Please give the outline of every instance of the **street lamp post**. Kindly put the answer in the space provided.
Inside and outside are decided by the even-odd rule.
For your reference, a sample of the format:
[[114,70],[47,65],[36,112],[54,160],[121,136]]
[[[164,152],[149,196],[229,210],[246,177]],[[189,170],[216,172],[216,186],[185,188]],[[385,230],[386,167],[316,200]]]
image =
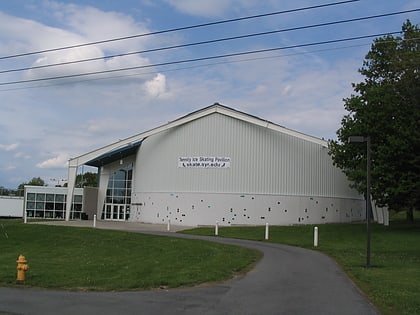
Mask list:
[[371,251],[371,233],[370,228],[371,206],[371,191],[370,193],[371,187],[371,177],[370,173],[371,169],[371,151],[370,153],[371,140],[369,136],[363,137],[365,136],[351,136],[347,139],[349,143],[359,143],[366,142],[367,150],[367,162],[366,169],[367,175],[366,173],[367,178],[366,199],[366,214],[367,236],[367,240],[366,263],[366,269],[371,267],[370,261]]

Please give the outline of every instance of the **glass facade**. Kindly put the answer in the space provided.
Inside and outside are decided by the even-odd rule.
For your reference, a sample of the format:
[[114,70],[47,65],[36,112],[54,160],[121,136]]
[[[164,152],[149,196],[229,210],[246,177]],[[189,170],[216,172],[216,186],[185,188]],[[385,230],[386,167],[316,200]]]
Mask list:
[[128,220],[130,213],[131,198],[132,182],[132,165],[130,165],[125,168],[119,170],[115,172],[110,176],[106,193],[105,201],[104,206],[104,210],[102,213],[102,219],[109,220]]
[[[66,201],[67,194],[65,193],[66,189],[61,189],[58,191],[54,191],[54,189],[48,189],[48,191],[43,192],[38,188],[32,189],[27,187],[25,194],[25,206],[26,216],[29,218],[52,219],[65,219]],[[74,194],[72,208],[70,214],[70,219],[81,219],[82,208],[83,204],[83,194]]]

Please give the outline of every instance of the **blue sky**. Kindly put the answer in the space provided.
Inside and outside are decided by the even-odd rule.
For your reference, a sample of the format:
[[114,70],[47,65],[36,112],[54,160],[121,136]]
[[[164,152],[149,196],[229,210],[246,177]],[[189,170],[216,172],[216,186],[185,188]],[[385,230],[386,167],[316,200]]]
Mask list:
[[[55,185],[54,179],[67,179],[67,159],[157,126],[216,102],[269,120],[286,127],[325,139],[333,139],[345,112],[342,99],[352,94],[351,83],[362,80],[357,71],[370,47],[373,39],[368,39],[320,46],[302,47],[261,54],[169,66],[152,66],[159,63],[255,50],[296,45],[343,38],[399,31],[407,17],[414,23],[419,23],[420,12],[407,14],[231,41],[121,57],[105,58],[91,62],[13,72],[0,73],[0,83],[144,65],[148,68],[90,78],[75,78],[57,81],[46,81],[0,86],[0,186],[15,188],[21,183],[39,176],[50,185]],[[191,0],[47,1],[15,0],[0,2],[0,57],[186,26],[335,2],[318,0],[297,1],[275,0],[221,0],[203,1]],[[362,17],[420,8],[419,0],[362,0],[354,2],[328,7],[220,25],[77,48],[73,49],[0,60],[0,71],[46,65],[53,63],[99,57],[228,37]]]

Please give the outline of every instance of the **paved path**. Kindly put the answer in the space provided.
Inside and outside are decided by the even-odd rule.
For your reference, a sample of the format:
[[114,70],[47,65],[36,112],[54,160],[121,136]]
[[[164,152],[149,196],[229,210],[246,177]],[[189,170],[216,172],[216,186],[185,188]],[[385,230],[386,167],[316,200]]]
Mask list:
[[329,314],[350,315],[379,314],[375,309],[349,280],[337,265],[326,256],[318,252],[277,244],[211,237],[200,237],[164,232],[166,226],[157,227],[128,224],[120,226],[116,224],[111,227],[133,231],[187,238],[198,238],[253,248],[262,251],[265,257],[244,277],[213,285],[193,288],[129,292],[74,292],[38,289],[16,288],[0,288],[0,314],[67,314],[104,314],[200,314],[319,314],[325,315]]

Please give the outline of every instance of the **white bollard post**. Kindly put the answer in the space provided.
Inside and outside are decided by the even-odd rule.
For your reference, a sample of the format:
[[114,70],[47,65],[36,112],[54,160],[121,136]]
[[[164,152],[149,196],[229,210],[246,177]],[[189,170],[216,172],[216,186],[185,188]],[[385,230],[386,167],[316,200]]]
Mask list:
[[318,245],[318,228],[316,225],[314,228],[314,247],[317,247]]
[[170,220],[169,218],[167,225],[167,231],[170,231],[170,227],[171,229],[170,224]]
[[25,209],[24,216],[24,224],[28,223],[27,222],[27,212]]
[[218,236],[218,226],[219,222],[217,221],[216,220],[215,231],[215,236]]
[[97,216],[95,213],[93,220],[93,227],[96,228],[96,224]]
[[265,240],[268,240],[269,238],[269,225],[270,224],[266,223],[265,230]]
[[388,209],[383,209],[384,221],[384,226],[389,226],[389,214]]

